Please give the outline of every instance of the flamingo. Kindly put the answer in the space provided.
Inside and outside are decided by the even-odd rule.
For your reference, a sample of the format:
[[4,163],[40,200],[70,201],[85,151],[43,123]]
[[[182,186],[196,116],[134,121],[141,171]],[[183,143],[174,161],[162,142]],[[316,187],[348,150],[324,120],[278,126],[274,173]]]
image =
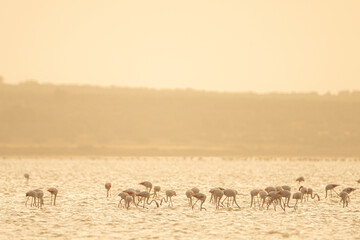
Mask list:
[[[258,195],[261,190],[257,189],[255,189],[250,192],[251,198],[251,203],[250,207],[252,207],[253,203],[253,201],[255,206],[255,199],[253,198],[258,197]],[[260,207],[260,205],[259,200],[258,198],[258,203]]]
[[303,176],[301,176],[297,178],[296,181],[300,183],[299,184],[302,182],[306,181],[305,180]]
[[154,193],[153,198],[157,198],[158,196],[158,192],[162,191],[161,190],[161,187],[159,186],[154,186]]
[[43,198],[44,194],[42,190],[38,189],[35,189],[34,192],[36,193],[36,197],[37,201],[38,201],[36,206],[39,208],[41,208],[43,205]]
[[215,188],[210,189],[210,191],[209,191],[211,194],[210,203],[214,203],[212,202],[216,203],[216,201],[214,201],[214,196],[213,192],[216,190],[220,190],[223,191],[226,189],[219,187]]
[[282,203],[281,201],[282,195],[281,197],[280,191],[273,191],[268,193],[267,197],[271,198],[270,199],[268,202],[267,210],[269,208],[270,204],[274,203],[273,204],[275,212],[276,210],[276,203],[278,199],[280,201],[280,205],[283,210],[285,211],[285,208],[282,207]]
[[295,211],[297,209],[297,205],[298,201],[302,198],[302,193],[301,192],[297,192],[293,194],[293,199],[296,199],[296,203],[295,203],[294,207]]
[[151,205],[152,202],[155,202],[156,206],[159,207],[159,205],[157,201],[156,200],[152,200],[149,202],[150,197],[150,193],[147,191],[143,191],[137,194],[137,195],[139,198],[139,202],[143,200],[144,200],[143,207],[144,208],[145,208],[145,204]]
[[191,190],[187,190],[189,191],[185,191],[187,192],[185,193],[189,203],[189,206],[192,206],[192,198],[194,194],[195,193]]
[[343,208],[345,207],[345,203],[347,207],[350,200],[349,195],[346,191],[342,191],[339,195],[341,199],[340,202],[340,203],[343,202]]
[[308,193],[308,191],[306,187],[300,186],[299,191],[300,191],[302,195],[301,198],[301,202],[303,202],[304,196],[304,195]]
[[308,188],[307,191],[307,198],[310,194],[311,199],[314,199],[316,196],[318,199],[319,202],[320,200],[320,199],[319,195],[315,193],[313,196],[313,189],[312,188]]
[[[56,199],[58,192],[59,191],[55,188],[49,188],[47,191],[51,193],[51,200],[50,205],[52,205],[52,202],[55,207],[56,203]],[[54,196],[54,201],[53,198],[53,194]]]
[[24,176],[26,180],[26,183],[30,182],[29,181],[29,174],[27,173],[25,173]]
[[163,198],[160,203],[161,206],[163,201],[165,202],[169,202],[169,207],[171,203],[171,206],[173,206],[172,197],[175,196],[176,196],[176,192],[173,190],[166,190],[166,198],[167,199]]
[[26,207],[27,205],[27,201],[28,203],[29,198],[31,198],[31,202],[30,206],[33,206],[34,202],[35,204],[36,196],[36,192],[32,190],[31,190],[27,192],[26,193],[26,199],[27,197],[25,204]]
[[152,184],[152,183],[148,181],[145,181],[138,184],[145,186],[147,191],[150,193],[153,185]]
[[[220,201],[224,194],[223,190],[219,189],[215,189],[212,191],[212,195],[213,195],[216,208],[217,209],[219,209],[220,203]],[[210,191],[211,193],[211,190]]]
[[193,195],[196,199],[197,197],[197,199],[193,206],[192,205],[192,210],[196,204],[199,200],[201,201],[200,208],[200,212],[202,209],[206,209],[205,210],[207,209],[202,207],[202,206],[204,203],[206,199],[206,195],[202,193],[197,193]]
[[235,190],[229,189],[225,189],[224,191],[224,195],[226,196],[224,200],[223,199],[222,204],[223,206],[223,202],[227,199],[228,199],[228,203],[227,205],[229,208],[229,201],[231,197],[233,199],[233,203],[235,203],[239,209],[240,207],[236,201],[236,199],[237,191]]
[[200,192],[200,190],[196,187],[195,187],[190,190],[194,192],[194,194],[196,194]]
[[[123,192],[127,193],[127,194],[134,199],[132,201],[136,207],[138,207],[135,200],[136,195],[138,192],[132,188],[130,188],[124,191]],[[128,201],[127,202],[125,198],[125,203],[129,202]],[[130,201],[129,205],[131,203]]]
[[258,194],[260,197],[261,200],[262,198],[262,208],[264,204],[268,193],[266,191],[262,190],[260,190]]
[[[105,183],[105,188],[107,191],[107,197],[109,197],[109,192],[111,188],[111,183]],[[111,196],[111,191],[110,194]]]
[[[125,206],[128,210],[130,208],[130,204],[133,200],[133,196],[132,198],[129,194],[127,197],[126,195],[125,202]],[[136,203],[135,206],[137,206]]]
[[285,198],[284,203],[284,210],[285,208],[286,204],[290,209],[292,207],[288,205],[290,204],[289,203],[291,196],[291,192],[287,190],[284,190],[280,191],[280,193],[281,197]]
[[125,207],[126,205],[126,197],[130,195],[129,194],[125,192],[121,192],[117,195],[120,196],[121,199],[120,200],[118,204],[118,208],[121,204],[122,207],[122,203],[121,203],[124,199],[125,203]]
[[331,195],[332,198],[332,191],[334,191],[338,196],[338,194],[334,189],[334,188],[340,185],[336,184],[328,184],[325,188],[326,194],[325,198],[327,198],[327,192],[330,191]]

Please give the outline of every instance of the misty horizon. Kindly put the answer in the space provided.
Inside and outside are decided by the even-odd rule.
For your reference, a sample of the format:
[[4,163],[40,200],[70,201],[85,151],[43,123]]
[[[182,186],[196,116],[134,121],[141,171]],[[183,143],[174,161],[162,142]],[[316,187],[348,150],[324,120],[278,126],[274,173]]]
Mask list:
[[124,88],[137,89],[162,90],[166,91],[169,90],[181,90],[179,91],[186,90],[214,93],[231,93],[229,94],[243,93],[263,95],[270,94],[307,94],[328,95],[335,95],[333,96],[344,94],[352,94],[352,93],[356,94],[360,92],[360,88],[358,89],[348,89],[344,88],[337,91],[318,91],[314,90],[304,91],[297,91],[293,90],[287,91],[264,91],[266,92],[247,90],[249,91],[236,91],[224,90],[206,89],[186,87],[184,88],[160,88],[144,86],[131,86],[112,84],[101,84],[81,83],[71,82],[55,83],[46,81],[42,82],[31,78],[24,80],[16,82],[8,81],[0,75],[0,84],[14,85],[35,84],[43,85],[64,86],[77,86],[107,88]]

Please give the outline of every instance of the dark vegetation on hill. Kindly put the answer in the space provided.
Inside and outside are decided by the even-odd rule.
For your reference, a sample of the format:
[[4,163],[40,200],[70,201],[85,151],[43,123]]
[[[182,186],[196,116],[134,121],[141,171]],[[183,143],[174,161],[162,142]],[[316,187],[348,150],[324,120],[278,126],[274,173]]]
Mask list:
[[0,83],[0,155],[276,155],[301,156],[305,155],[322,156],[360,156],[360,92],[341,92],[337,95],[309,93],[278,94],[228,93],[207,92],[191,90],[157,90],[141,88],[108,87],[40,84],[33,82],[26,82],[15,85]]

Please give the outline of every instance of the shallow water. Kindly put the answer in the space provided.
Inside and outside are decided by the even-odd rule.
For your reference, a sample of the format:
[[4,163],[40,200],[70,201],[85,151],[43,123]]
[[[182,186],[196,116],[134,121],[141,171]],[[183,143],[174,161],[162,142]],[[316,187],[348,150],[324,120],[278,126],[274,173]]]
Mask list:
[[[360,178],[360,161],[355,159],[330,160],[320,159],[315,160],[299,159],[245,159],[197,158],[193,159],[175,158],[90,158],[36,159],[0,159],[0,239],[175,239],[225,239],[274,238],[360,239],[360,190],[352,192],[349,207],[343,208],[339,204],[339,199],[335,196],[331,199],[324,199],[324,188],[327,183],[339,183],[338,191],[346,187],[360,187],[356,180]],[[285,213],[278,207],[276,213],[272,207],[267,210],[257,208],[250,208],[250,191],[255,188],[263,188],[267,186],[290,185],[293,190],[299,186],[295,179],[299,176],[305,176],[304,186],[310,187],[322,197],[320,202],[313,200],[299,204],[298,210],[287,209]],[[167,188],[177,191],[177,196],[173,198],[174,207],[169,207],[165,204],[157,208],[153,205],[146,209],[132,207],[128,210],[117,207],[119,199],[117,195],[120,191],[131,187],[136,189],[145,190],[138,182],[147,180],[162,187],[161,196]],[[235,189],[239,192],[237,200],[241,208],[229,208],[217,210],[208,202],[210,198],[209,189],[218,186]],[[209,197],[204,205],[208,211],[191,210],[187,205],[185,191],[196,186]],[[26,191],[41,188],[45,193],[45,206],[41,209],[24,205]],[[49,206],[50,194],[44,191],[50,187],[58,188],[57,206]],[[105,182],[112,182],[112,196],[106,199]],[[30,173],[30,180],[27,185],[23,173]]]

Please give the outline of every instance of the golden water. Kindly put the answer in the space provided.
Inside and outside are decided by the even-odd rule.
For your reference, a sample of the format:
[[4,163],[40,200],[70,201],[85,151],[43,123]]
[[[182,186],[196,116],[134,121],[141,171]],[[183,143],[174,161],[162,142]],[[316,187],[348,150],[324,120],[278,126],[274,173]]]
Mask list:
[[[360,178],[360,161],[352,159],[332,160],[320,159],[316,160],[298,159],[238,159],[204,158],[198,159],[170,158],[115,158],[13,159],[0,159],[0,239],[178,239],[261,239],[290,238],[344,239],[349,238],[360,239],[360,190],[352,192],[349,207],[343,208],[339,204],[339,199],[335,196],[331,199],[324,199],[324,188],[327,183],[339,183],[338,191],[345,187],[360,187],[356,180]],[[250,191],[255,188],[264,188],[268,186],[289,185],[294,189],[300,187],[294,180],[299,176],[305,176],[304,186],[311,187],[322,197],[320,202],[313,200],[299,204],[299,210],[287,209],[285,213],[278,207],[276,213],[272,207],[267,210],[250,207]],[[167,189],[174,189],[178,194],[173,199],[175,206],[171,208],[164,204],[158,208],[153,205],[147,209],[131,207],[129,210],[117,208],[119,199],[117,195],[120,191],[131,187],[136,189],[145,190],[139,183],[146,180],[162,187],[161,195]],[[229,208],[217,210],[209,203],[209,189],[218,186],[235,189],[239,192],[237,199],[241,209]],[[187,205],[185,191],[195,186],[208,196],[205,206],[208,211],[191,210]],[[41,188],[45,194],[45,206],[41,209],[24,205],[26,191]],[[50,187],[58,188],[57,206],[49,206],[50,194],[45,190]],[[106,199],[105,182],[112,182],[112,196]],[[30,173],[30,180],[27,185],[23,173]]]

